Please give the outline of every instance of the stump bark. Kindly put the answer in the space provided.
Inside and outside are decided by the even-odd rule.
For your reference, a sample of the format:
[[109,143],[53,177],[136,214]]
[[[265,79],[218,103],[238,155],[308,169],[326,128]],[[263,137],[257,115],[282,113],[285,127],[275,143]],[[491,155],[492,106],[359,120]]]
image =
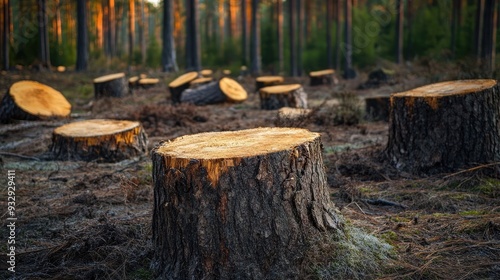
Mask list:
[[196,72],[189,72],[180,76],[173,81],[169,84],[169,90],[171,94],[171,99],[174,104],[176,104],[180,103],[180,101],[181,95],[183,91],[189,88],[190,84],[190,82],[194,80],[198,77],[198,73]]
[[109,162],[114,162],[141,155],[145,155],[147,151],[147,136],[139,122],[116,120],[110,120],[97,119],[77,122],[64,125],[55,129],[53,133],[50,150],[55,159],[64,160],[75,160]]
[[261,109],[271,110],[278,109],[284,107],[303,108],[307,108],[307,95],[300,84],[292,84],[288,85],[280,85],[261,88],[259,91],[260,101],[261,105]]
[[95,98],[98,99],[104,97],[123,97],[129,93],[128,86],[128,82],[125,77],[125,73],[118,73],[104,76],[94,79],[94,88]]
[[280,76],[262,76],[256,78],[256,92],[258,92],[261,88],[270,86],[279,85],[283,83],[284,82],[284,78]]
[[390,101],[390,96],[377,96],[373,97],[369,97],[365,98],[365,119],[373,121],[389,121]]
[[310,109],[293,108],[287,107],[283,107],[278,110],[277,115],[275,122],[275,125],[279,127],[300,127],[306,124],[307,120],[309,120],[313,111]]
[[32,120],[56,118],[65,118],[70,116],[71,110],[71,105],[60,92],[46,85],[33,81],[21,81],[13,84],[4,96],[0,104],[0,122],[5,123],[15,119],[22,120]]
[[343,224],[340,216],[329,197],[321,152],[320,135],[303,129],[289,128],[258,128],[239,131],[205,133],[181,137],[161,144],[152,151],[154,192],[153,231],[153,245],[154,249],[153,266],[155,276],[162,279],[290,279],[297,278],[299,268],[310,239],[322,232],[340,230]]
[[183,92],[181,96],[181,103],[191,103],[195,105],[204,105],[220,103],[228,101],[229,102],[241,102],[247,99],[247,93],[241,85],[235,81],[229,78],[223,78],[219,81],[215,81],[208,84],[191,89],[188,89]]
[[386,151],[390,159],[398,169],[413,172],[433,173],[452,170],[482,163],[500,161],[500,91],[496,80],[461,80],[438,83],[391,95],[390,101],[391,105],[389,133],[389,139]]
[[327,84],[331,85],[333,82],[333,74],[336,72],[332,69],[325,69],[327,70],[314,71],[309,73],[310,81],[310,86],[313,86]]
[[144,89],[148,89],[153,87],[157,85],[159,85],[158,84],[160,80],[157,78],[143,78],[138,80],[138,86]]

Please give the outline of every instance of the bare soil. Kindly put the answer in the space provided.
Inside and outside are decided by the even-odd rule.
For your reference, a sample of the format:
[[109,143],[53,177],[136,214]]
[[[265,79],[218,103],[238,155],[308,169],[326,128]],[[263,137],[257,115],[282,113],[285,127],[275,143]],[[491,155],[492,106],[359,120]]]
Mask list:
[[[149,266],[152,255],[151,238],[151,222],[153,202],[150,157],[146,156],[115,163],[52,161],[47,151],[54,128],[72,121],[96,118],[139,120],[149,135],[149,151],[161,141],[184,135],[202,132],[235,130],[275,125],[277,111],[260,111],[258,95],[254,94],[254,80],[250,77],[239,80],[249,93],[249,99],[243,103],[202,106],[184,105],[172,106],[166,85],[173,77],[159,74],[162,84],[149,90],[139,89],[126,98],[93,100],[91,77],[87,74],[61,73],[63,74],[26,72],[3,73],[0,77],[0,88],[5,92],[15,80],[32,79],[45,83],[63,92],[73,106],[72,120],[18,121],[0,126],[1,193],[0,206],[4,225],[7,220],[7,170],[16,170],[16,279],[150,279],[152,275]],[[342,92],[359,97],[395,92],[424,84],[429,81],[409,72],[400,75],[392,85],[369,90],[354,90],[367,76],[351,81],[340,81],[339,85],[308,87],[308,79],[286,79],[287,83],[298,82],[304,85],[314,115],[294,124],[321,133],[329,185],[333,200],[350,224],[362,228],[394,246],[395,257],[379,275],[367,275],[366,279],[500,279],[500,162],[454,173],[429,176],[400,173],[386,161],[384,151],[388,133],[388,123],[357,121],[359,114],[348,109],[362,104],[356,99],[335,98]],[[2,239],[1,254],[5,259],[8,229],[2,225],[0,232]],[[10,277],[6,261],[0,261],[0,278]],[[301,278],[317,279],[309,274]]]

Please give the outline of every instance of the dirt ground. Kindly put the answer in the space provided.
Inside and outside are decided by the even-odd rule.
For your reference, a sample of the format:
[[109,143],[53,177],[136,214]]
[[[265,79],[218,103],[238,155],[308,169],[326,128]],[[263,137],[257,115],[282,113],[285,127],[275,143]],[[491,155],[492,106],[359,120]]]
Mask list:
[[[260,110],[258,95],[254,94],[254,82],[250,77],[239,80],[249,93],[249,99],[243,103],[213,105],[198,107],[191,105],[171,106],[166,83],[173,77],[152,73],[163,80],[160,86],[146,90],[137,90],[129,97],[94,101],[90,74],[25,72],[3,73],[0,77],[0,89],[5,92],[15,80],[34,79],[52,86],[65,94],[73,106],[72,120],[42,121],[20,121],[0,125],[1,203],[3,225],[0,231],[2,260],[6,257],[7,229],[7,170],[15,170],[16,200],[16,279],[151,279],[149,266],[152,255],[151,238],[151,223],[153,200],[151,171],[152,165],[148,155],[116,163],[51,161],[48,152],[53,129],[71,121],[95,118],[140,120],[149,136],[149,151],[160,141],[198,132],[234,130],[274,125],[277,112]],[[343,80],[333,86],[308,87],[308,78],[285,80],[303,84],[308,95],[310,107],[315,108],[313,116],[297,125],[321,133],[329,185],[333,200],[349,223],[383,239],[394,247],[395,257],[376,275],[365,275],[364,279],[500,279],[500,163],[481,166],[474,169],[430,176],[401,173],[388,164],[384,157],[389,125],[385,122],[369,122],[362,119],[356,124],[345,125],[338,121],[344,104],[358,108],[360,101],[355,98],[404,90],[428,82],[428,78],[407,72],[392,83],[375,89],[355,90],[367,75],[348,82]],[[10,277],[5,260],[0,262],[0,278]],[[340,92],[349,93],[349,101],[336,98]],[[304,275],[303,278],[316,279],[315,275]],[[348,112],[359,118],[360,112]]]

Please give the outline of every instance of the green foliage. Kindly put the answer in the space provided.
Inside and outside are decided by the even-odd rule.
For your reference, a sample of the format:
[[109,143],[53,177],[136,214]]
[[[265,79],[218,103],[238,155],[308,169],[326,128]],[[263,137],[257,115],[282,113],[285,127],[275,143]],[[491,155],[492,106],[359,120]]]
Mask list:
[[155,36],[151,36],[149,42],[149,44],[146,51],[146,65],[149,67],[156,68],[160,67],[161,63],[161,49],[157,40]]

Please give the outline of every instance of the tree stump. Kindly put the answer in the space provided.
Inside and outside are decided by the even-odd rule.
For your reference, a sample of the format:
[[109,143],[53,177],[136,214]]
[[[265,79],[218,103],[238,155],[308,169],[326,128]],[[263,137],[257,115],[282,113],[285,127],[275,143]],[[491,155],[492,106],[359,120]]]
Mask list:
[[215,81],[211,83],[195,88],[186,90],[182,93],[181,100],[182,103],[191,103],[195,105],[203,105],[220,103],[228,101],[229,102],[241,102],[247,99],[247,93],[243,87],[237,82],[232,79],[228,78],[223,78],[219,81]]
[[322,232],[340,230],[343,223],[329,196],[321,151],[320,135],[303,129],[289,128],[258,128],[246,130],[226,132],[213,132],[185,136],[163,143],[152,151],[154,192],[153,231],[153,267],[156,277],[162,279],[287,279],[296,278],[309,240]]
[[210,69],[204,69],[200,71],[200,75],[205,78],[212,77],[213,71]]
[[230,76],[231,74],[231,70],[227,69],[224,69],[222,72],[223,76],[226,77]]
[[333,82],[333,74],[336,72],[332,69],[325,69],[327,70],[314,71],[309,73],[310,81],[310,86],[313,86],[327,84],[331,85]]
[[129,87],[130,89],[134,89],[138,87],[138,83],[140,79],[139,76],[132,76],[134,77],[130,77],[128,80]]
[[261,105],[261,109],[271,110],[278,109],[284,107],[303,108],[307,108],[307,95],[300,84],[292,84],[288,85],[280,85],[261,88],[259,91],[260,101]]
[[171,94],[171,100],[172,100],[174,104],[180,103],[180,101],[181,95],[183,91],[189,88],[190,84],[190,82],[194,80],[198,77],[198,73],[196,72],[189,72],[180,76],[173,81],[169,84],[169,90]]
[[390,100],[390,96],[376,96],[374,97],[369,97],[365,98],[365,119],[373,121],[389,121]]
[[299,127],[306,124],[307,120],[310,119],[311,113],[312,115],[312,110],[310,109],[292,108],[288,107],[284,107],[279,109],[277,113],[277,117],[275,121],[275,125],[281,127]]
[[190,82],[190,87],[195,88],[209,83],[213,81],[213,78],[211,77],[201,77],[203,78],[198,78]]
[[111,74],[94,79],[94,88],[95,98],[98,99],[104,97],[122,97],[128,94],[129,92],[128,88],[128,84],[124,73],[119,73],[115,74]]
[[95,119],[70,123],[54,129],[50,150],[55,159],[64,160],[76,160],[91,161],[96,160],[102,162],[114,162],[137,156],[144,155],[147,151],[147,136],[139,122],[119,120],[111,120]]
[[261,88],[275,85],[279,85],[283,83],[284,82],[284,78],[280,76],[262,76],[256,78],[256,92],[258,92]]
[[157,78],[143,78],[138,80],[138,86],[144,89],[148,89],[153,87],[157,85],[159,85],[158,84],[160,80]]
[[500,89],[495,80],[460,80],[433,84],[421,87],[405,92],[393,94],[390,99],[391,104],[389,134],[389,139],[386,151],[390,159],[398,169],[410,172],[427,173],[445,172],[472,165],[500,160]]
[[71,105],[60,92],[46,85],[33,81],[20,81],[13,84],[3,98],[0,105],[0,122],[6,123],[14,119],[23,120],[32,120],[56,118],[65,118],[70,116],[71,110]]

